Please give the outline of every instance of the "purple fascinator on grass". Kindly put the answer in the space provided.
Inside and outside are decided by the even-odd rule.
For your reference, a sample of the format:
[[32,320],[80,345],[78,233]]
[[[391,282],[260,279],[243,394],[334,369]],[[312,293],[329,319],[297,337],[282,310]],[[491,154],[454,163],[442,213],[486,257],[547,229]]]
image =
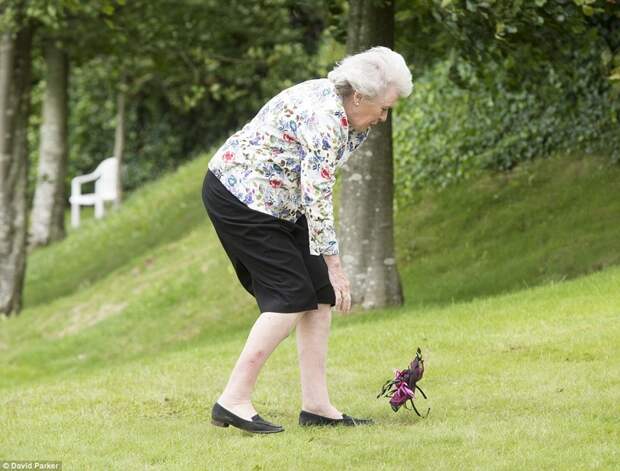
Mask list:
[[422,378],[424,371],[424,362],[420,348],[418,348],[415,357],[406,370],[395,370],[395,375],[393,379],[389,380],[383,385],[382,389],[377,398],[383,396],[391,398],[389,402],[393,411],[397,412],[402,405],[407,409],[412,410],[407,407],[407,402],[410,402],[413,411],[420,417],[426,417],[430,411],[430,407],[424,416],[419,413],[414,403],[416,397],[415,393],[416,388],[426,400],[427,397],[417,384]]

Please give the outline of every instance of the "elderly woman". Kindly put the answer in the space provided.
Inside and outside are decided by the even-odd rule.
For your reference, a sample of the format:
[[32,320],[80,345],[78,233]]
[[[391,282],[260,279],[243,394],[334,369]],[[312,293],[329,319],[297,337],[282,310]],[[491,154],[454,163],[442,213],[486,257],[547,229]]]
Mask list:
[[326,379],[326,361],[332,306],[343,312],[350,311],[351,299],[348,281],[340,261],[333,217],[332,193],[337,171],[368,136],[370,127],[386,120],[390,109],[399,97],[408,96],[412,91],[411,75],[401,55],[385,47],[375,47],[359,54],[347,57],[323,79],[310,80],[286,89],[267,102],[251,121],[227,140],[210,161],[202,190],[203,202],[214,227],[243,287],[255,297],[261,313],[254,324],[225,388],[212,408],[212,424],[225,427],[231,425],[253,433],[282,432],[283,428],[262,418],[253,407],[251,397],[260,370],[277,345],[295,328],[301,375],[302,407],[299,418],[300,426],[372,424],[372,419],[357,419],[341,412],[330,402]]

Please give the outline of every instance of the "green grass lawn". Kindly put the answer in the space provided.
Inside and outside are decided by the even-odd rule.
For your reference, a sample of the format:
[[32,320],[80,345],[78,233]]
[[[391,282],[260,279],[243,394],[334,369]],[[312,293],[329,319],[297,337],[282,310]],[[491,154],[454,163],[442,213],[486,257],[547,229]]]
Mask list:
[[[367,312],[361,315],[336,318],[330,342],[329,381],[333,403],[350,414],[375,417],[377,426],[355,429],[300,429],[296,424],[300,398],[294,337],[287,338],[268,361],[257,386],[255,404],[262,415],[285,425],[285,433],[267,436],[250,436],[237,430],[211,427],[208,409],[221,390],[245,338],[243,334],[205,342],[182,351],[136,359],[117,366],[47,378],[30,385],[2,389],[0,419],[3,424],[2,457],[16,459],[59,459],[67,469],[395,469],[451,470],[456,469],[616,469],[620,460],[620,417],[618,413],[620,337],[620,269],[613,269],[577,280],[447,307]],[[425,351],[427,372],[422,384],[429,396],[430,416],[423,421],[405,409],[393,414],[385,399],[374,399],[381,385],[394,368],[403,368],[418,345]],[[108,339],[111,348],[116,348],[113,337]]]
[[[357,429],[300,429],[296,424],[301,399],[294,337],[287,338],[268,361],[256,386],[255,405],[262,416],[284,425],[286,432],[268,436],[254,436],[210,425],[210,408],[221,391],[258,310],[253,300],[239,285],[202,208],[199,188],[208,159],[206,155],[130,196],[124,206],[101,221],[88,219],[63,242],[35,251],[28,260],[24,310],[20,316],[0,321],[0,460],[62,460],[64,469],[257,469],[507,469],[617,469],[620,465],[620,366],[620,272],[617,243],[620,226],[619,170],[596,159],[551,159],[524,166],[509,177],[485,177],[440,193],[424,193],[411,207],[398,209],[397,249],[407,302],[400,308],[335,316],[330,340],[329,381],[333,404],[353,416],[374,417],[377,426]],[[421,385],[429,396],[430,416],[424,421],[405,409],[393,414],[386,400],[374,398],[395,368],[405,368],[419,345],[425,354],[427,371]]]

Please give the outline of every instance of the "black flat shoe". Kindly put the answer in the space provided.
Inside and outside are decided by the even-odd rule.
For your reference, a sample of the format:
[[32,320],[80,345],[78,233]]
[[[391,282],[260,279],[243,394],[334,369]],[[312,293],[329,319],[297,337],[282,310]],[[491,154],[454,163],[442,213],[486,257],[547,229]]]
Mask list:
[[283,427],[272,423],[264,419],[258,414],[252,417],[250,421],[245,420],[229,411],[216,402],[212,409],[212,418],[211,423],[216,426],[223,427],[227,427],[231,425],[245,431],[253,433],[276,433],[284,431]]
[[334,426],[339,425],[348,426],[371,425],[375,423],[372,419],[363,419],[351,417],[343,413],[342,415],[342,419],[334,419],[318,415],[302,410],[299,416],[299,425],[304,426],[329,425]]

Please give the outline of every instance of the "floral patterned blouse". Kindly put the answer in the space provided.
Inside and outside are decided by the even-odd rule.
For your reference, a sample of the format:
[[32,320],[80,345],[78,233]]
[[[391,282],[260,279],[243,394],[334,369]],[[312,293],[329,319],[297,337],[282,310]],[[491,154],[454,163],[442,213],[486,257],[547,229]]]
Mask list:
[[342,101],[331,81],[327,79],[315,79],[301,83],[284,90],[267,102],[255,117],[239,131],[232,135],[216,153],[207,166],[232,194],[249,207],[258,211],[293,222],[305,213],[309,231],[309,250],[312,255],[326,254],[331,255],[338,254],[338,244],[334,227],[332,195],[336,172],[346,161],[351,153],[359,147],[367,137],[368,131],[358,132],[349,127]]

